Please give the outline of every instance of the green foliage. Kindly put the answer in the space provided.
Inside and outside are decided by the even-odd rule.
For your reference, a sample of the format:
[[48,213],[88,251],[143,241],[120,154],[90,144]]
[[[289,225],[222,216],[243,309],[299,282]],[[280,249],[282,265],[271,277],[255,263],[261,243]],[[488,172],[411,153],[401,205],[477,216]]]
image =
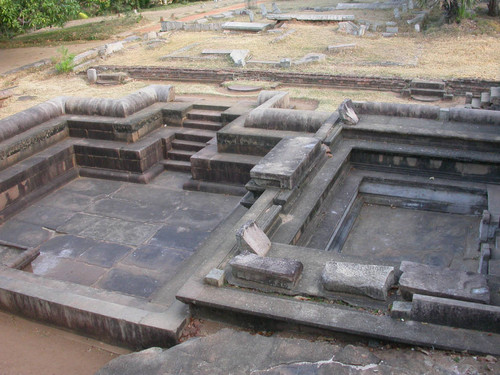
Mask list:
[[79,4],[77,0],[0,0],[0,33],[10,36],[23,31],[31,29],[37,29],[50,26],[62,26],[66,21],[75,18],[80,10]]
[[61,46],[59,50],[58,50],[62,56],[59,58],[59,62],[55,65],[55,70],[60,74],[64,73],[68,73],[72,71],[74,67],[74,59],[75,55],[74,54],[70,54],[67,47],[63,46]]
[[472,13],[470,11],[476,4],[478,0],[419,0],[420,5],[425,6],[432,8],[437,5],[440,4],[445,13],[446,19],[449,22],[455,22],[460,23],[461,20],[472,17]]
[[84,0],[80,0],[79,2],[82,8],[86,10],[90,14],[95,15],[99,15],[111,13],[117,13],[126,12],[130,11],[134,9],[143,9],[148,8],[156,4],[159,1],[149,0]]

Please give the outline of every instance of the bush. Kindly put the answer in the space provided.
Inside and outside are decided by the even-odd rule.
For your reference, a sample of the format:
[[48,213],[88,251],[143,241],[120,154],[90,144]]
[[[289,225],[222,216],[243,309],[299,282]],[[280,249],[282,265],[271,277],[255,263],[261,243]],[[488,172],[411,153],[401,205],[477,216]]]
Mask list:
[[60,74],[64,73],[68,73],[72,71],[74,67],[74,59],[75,55],[74,54],[70,54],[68,50],[65,46],[61,46],[59,50],[58,50],[61,54],[59,61],[55,66],[55,70]]

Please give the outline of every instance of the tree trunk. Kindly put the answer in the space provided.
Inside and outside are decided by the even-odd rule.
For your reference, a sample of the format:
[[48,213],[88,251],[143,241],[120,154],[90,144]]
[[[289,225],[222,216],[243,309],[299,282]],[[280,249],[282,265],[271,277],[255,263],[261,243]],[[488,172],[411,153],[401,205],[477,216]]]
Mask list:
[[499,1],[497,0],[489,0],[488,7],[488,15],[490,16],[494,16],[494,17],[499,15]]

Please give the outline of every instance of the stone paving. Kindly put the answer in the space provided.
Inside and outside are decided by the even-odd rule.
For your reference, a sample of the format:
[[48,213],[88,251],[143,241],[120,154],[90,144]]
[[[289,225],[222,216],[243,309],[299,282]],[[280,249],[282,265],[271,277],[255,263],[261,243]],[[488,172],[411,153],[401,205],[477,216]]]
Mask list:
[[56,279],[150,299],[157,289],[169,281],[180,265],[194,254],[199,246],[210,233],[238,204],[240,197],[188,191],[182,190],[182,184],[190,178],[189,174],[177,172],[165,172],[148,185],[84,178],[78,178],[21,212],[2,226],[0,236],[3,240],[30,247],[40,246],[40,256],[32,263],[33,273]]

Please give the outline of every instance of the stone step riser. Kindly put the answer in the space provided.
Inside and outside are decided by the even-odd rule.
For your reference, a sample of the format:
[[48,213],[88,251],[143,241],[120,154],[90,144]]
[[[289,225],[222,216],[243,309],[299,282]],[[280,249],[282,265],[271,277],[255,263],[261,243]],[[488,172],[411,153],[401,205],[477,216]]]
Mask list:
[[228,109],[230,107],[226,106],[219,105],[213,104],[194,104],[193,107],[193,109],[209,110],[222,112]]
[[191,166],[189,162],[181,161],[168,160],[162,163],[164,166],[165,170],[175,171],[180,172],[191,172]]
[[220,130],[222,128],[222,124],[214,122],[197,120],[185,120],[183,124],[184,127],[189,128],[205,130],[216,131]]
[[413,88],[420,89],[443,90],[445,89],[445,83],[443,82],[411,82],[410,86],[413,90]]
[[190,141],[195,142],[205,143],[209,141],[214,137],[215,137],[215,131],[212,135],[198,134],[180,133],[176,134],[176,138],[180,140]]
[[190,161],[190,157],[195,153],[193,152],[186,151],[182,152],[181,151],[174,149],[173,149],[167,153],[168,158],[172,160],[185,161],[189,162]]
[[191,112],[187,113],[187,118],[191,120],[199,120],[206,121],[221,122],[221,117],[220,113],[206,113]]
[[410,90],[410,94],[413,95],[431,96],[436,97],[443,97],[446,93],[446,91],[437,89],[419,88],[411,88]]
[[207,143],[203,142],[196,142],[180,140],[175,139],[172,143],[173,148],[177,150],[192,151],[198,151],[205,147]]

